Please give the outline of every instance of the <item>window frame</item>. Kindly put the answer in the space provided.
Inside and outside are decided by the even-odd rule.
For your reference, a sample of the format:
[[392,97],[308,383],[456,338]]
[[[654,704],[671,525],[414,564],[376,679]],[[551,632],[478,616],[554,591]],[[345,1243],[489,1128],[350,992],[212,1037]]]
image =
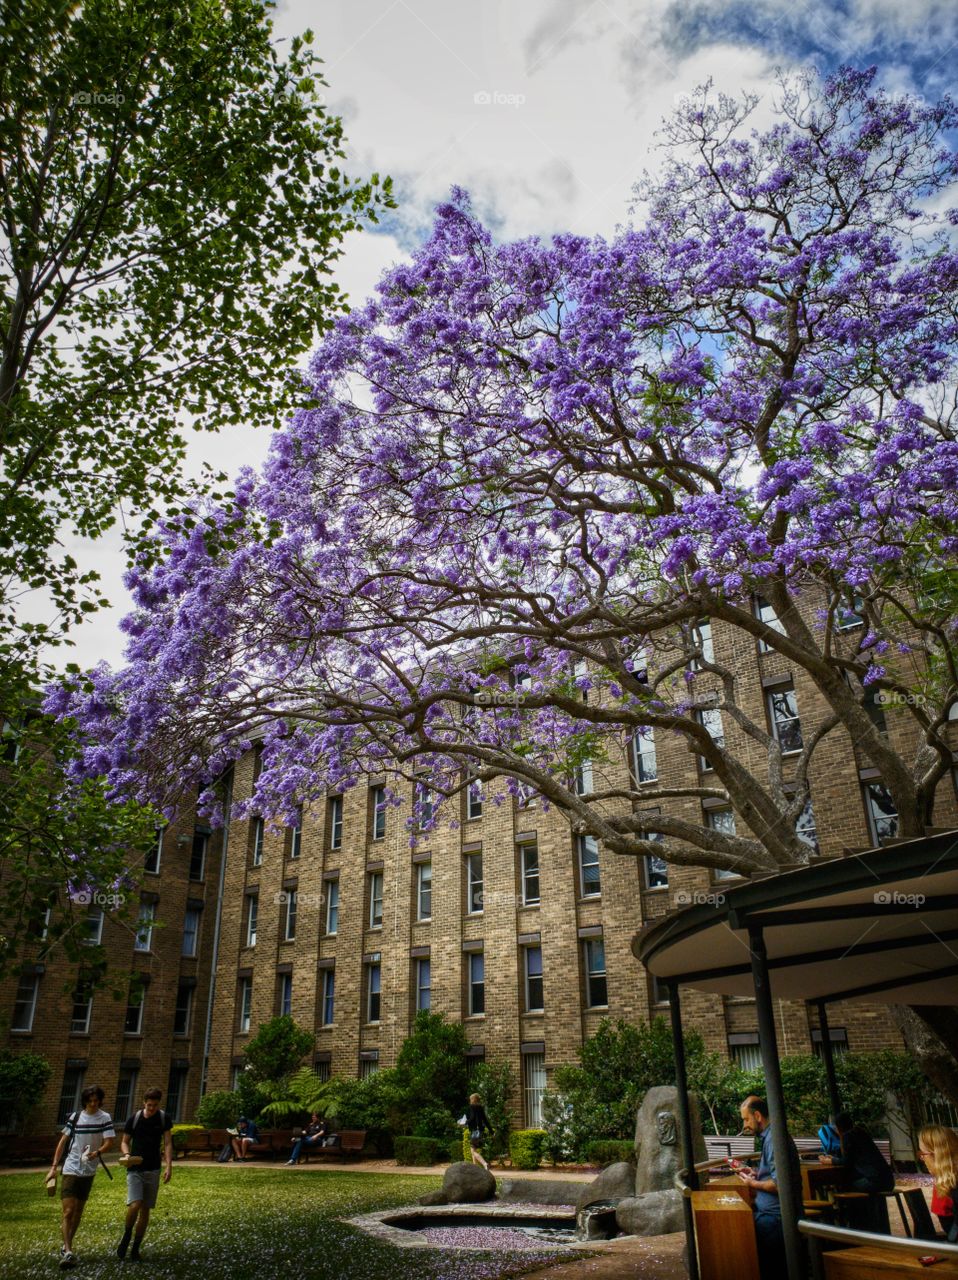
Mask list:
[[[35,972],[31,973],[20,973],[14,997],[13,1010],[10,1023],[10,1032],[17,1034],[32,1034],[38,1001],[41,975]],[[30,1016],[26,1019],[27,1025],[23,1026],[16,1026],[16,1013],[18,1006],[28,1005]],[[31,984],[31,993],[28,1003],[21,998],[21,990],[28,979]]]
[[[340,900],[340,887],[339,876],[327,878],[324,882],[324,890],[326,898],[324,920],[324,936],[333,937],[338,936],[338,920]],[[335,913],[335,927],[330,929],[330,920]]]
[[[484,875],[483,854],[480,850],[465,854],[466,915],[471,916],[483,914],[484,910]],[[479,873],[477,877],[474,873],[475,865],[478,865]]]
[[[467,952],[467,1005],[469,1017],[485,1017],[485,973],[484,954],[483,950]],[[476,977],[477,961],[480,974]]]
[[297,807],[297,821],[290,827],[290,841],[289,860],[300,860],[302,853],[303,823],[303,805]]
[[296,933],[298,910],[298,893],[297,889],[284,890],[283,915],[283,927],[282,942],[295,942]]
[[141,900],[134,940],[134,951],[143,954],[148,954],[152,952],[152,936],[156,918],[156,902],[151,900],[145,901]]
[[[188,880],[193,883],[204,883],[211,835],[209,831],[202,829],[195,829],[192,838],[190,860],[188,871]],[[197,847],[199,847],[199,874],[194,876],[194,869],[197,858]]]
[[[432,918],[432,860],[430,859],[415,864],[416,884],[416,913],[415,918],[417,923],[429,922]],[[428,911],[423,911],[424,898],[428,897]]]
[[376,842],[386,838],[387,815],[388,803],[386,797],[386,788],[382,784],[371,788],[370,802],[371,806],[371,839]]
[[[543,954],[541,944],[523,946],[524,1008],[524,1013],[544,1013],[544,985]],[[534,972],[530,963],[533,956],[537,956],[538,971]],[[537,995],[539,1003],[534,1003]]]
[[365,1021],[367,1025],[377,1025],[381,1024],[382,1008],[382,967],[381,958],[367,961],[365,965]]
[[292,1016],[292,972],[278,974],[277,993],[277,1007],[279,1016]]
[[248,948],[257,946],[258,932],[258,920],[259,898],[258,892],[245,894],[246,900],[244,939],[245,937],[244,947]]
[[253,983],[252,975],[239,978],[238,1007],[238,1017],[237,1022],[238,1034],[248,1034],[251,1030]]
[[[641,786],[648,783],[658,781],[657,754],[653,727],[649,726],[642,730],[637,730],[632,736],[631,742],[632,750],[632,774],[636,785]],[[642,750],[643,745],[648,749]],[[650,758],[651,764],[647,763]]]
[[259,816],[253,817],[252,834],[251,864],[253,868],[262,866],[263,861],[265,841],[265,819]]
[[[585,1003],[587,1009],[607,1009],[609,1005],[608,994],[608,978],[604,936],[582,939],[583,967],[585,991]],[[600,983],[604,994],[604,1000],[593,999],[593,983]],[[593,962],[596,956],[596,947],[601,951],[601,967],[597,967]]]
[[379,931],[383,928],[384,912],[384,871],[367,872],[367,898],[368,902],[367,929]]
[[[520,899],[523,907],[539,906],[541,902],[541,867],[537,840],[521,841],[517,846],[519,859],[520,881]],[[526,864],[526,856],[531,850],[535,854],[535,867],[534,874],[530,872]],[[531,879],[535,879],[536,887],[535,897],[530,896],[528,892],[528,884]]]
[[329,797],[328,812],[328,847],[332,850],[342,849],[344,828],[343,819],[343,795],[337,795]]
[[[182,958],[197,958],[199,951],[199,937],[203,911],[199,908],[187,906],[184,912],[181,954]],[[192,950],[186,950],[187,939],[192,939]],[[195,921],[195,927],[191,931],[187,926],[190,920]]]
[[[602,897],[601,866],[599,855],[599,843],[594,836],[587,834],[578,834],[576,838],[577,866],[579,895],[581,899],[596,899]],[[586,870],[586,866],[595,867],[595,889],[587,889]],[[587,851],[596,855],[586,863],[584,855]]]
[[[180,981],[177,986],[176,1000],[174,1008],[173,1027],[173,1036],[178,1037],[188,1038],[192,1032],[192,1020],[195,988],[193,984]],[[185,1014],[185,1019],[181,1022],[181,1014]],[[177,1029],[181,1024],[184,1029]],[[184,993],[186,998],[184,1003]]]
[[329,1027],[335,1025],[335,967],[324,968],[321,996],[321,1027]]
[[[431,957],[416,957],[415,991],[416,999],[415,1007],[417,1012],[430,1011],[431,1007]],[[426,982],[422,982],[425,973]],[[423,998],[425,993],[425,1002]]]
[[[783,684],[765,690],[766,713],[771,731],[771,735],[778,744],[783,755],[799,755],[804,748],[800,714],[798,710],[796,693],[793,684]],[[784,698],[790,700],[790,706],[794,708],[794,712],[783,716],[779,716],[776,701]],[[794,729],[797,734],[798,746],[787,746],[783,740],[783,733],[789,734]]]

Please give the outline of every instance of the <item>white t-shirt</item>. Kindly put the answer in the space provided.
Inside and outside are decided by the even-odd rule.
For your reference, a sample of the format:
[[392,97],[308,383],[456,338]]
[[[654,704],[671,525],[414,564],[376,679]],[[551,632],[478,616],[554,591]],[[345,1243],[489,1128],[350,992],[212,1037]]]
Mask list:
[[[94,1176],[99,1163],[96,1159],[85,1160],[81,1158],[83,1152],[88,1149],[92,1156],[100,1147],[105,1139],[115,1137],[113,1122],[109,1114],[101,1109],[91,1115],[85,1109],[81,1109],[75,1121],[76,1129],[74,1138],[69,1147],[63,1170],[64,1175]],[[68,1123],[61,1131],[68,1135],[71,1131],[71,1127]]]

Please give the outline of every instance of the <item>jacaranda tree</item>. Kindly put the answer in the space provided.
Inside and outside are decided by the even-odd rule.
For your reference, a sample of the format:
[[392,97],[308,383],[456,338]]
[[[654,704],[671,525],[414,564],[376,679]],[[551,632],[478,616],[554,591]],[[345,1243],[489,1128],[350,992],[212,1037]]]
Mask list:
[[[920,835],[931,824],[936,790],[952,765],[947,716],[957,696],[954,560],[958,483],[954,370],[958,268],[946,198],[958,164],[944,137],[958,117],[950,100],[933,106],[879,91],[873,71],[844,70],[821,82],[810,76],[780,83],[775,124],[764,132],[747,129],[753,105],[702,92],[667,123],[665,168],[637,188],[638,223],[609,241],[569,235],[497,245],[460,192],[438,212],[433,234],[411,262],[386,274],[373,301],[338,322],[310,365],[312,400],[277,438],[263,476],[243,475],[233,502],[157,528],[156,550],[131,577],[138,610],[129,620],[129,666],[117,675],[101,670],[50,697],[52,709],[76,716],[86,737],[84,768],[109,775],[117,791],[170,805],[177,789],[204,784],[263,734],[263,763],[251,807],[289,819],[300,800],[353,785],[369,767],[420,778],[421,820],[442,821],[442,800],[478,778],[534,790],[614,853],[747,872],[793,867],[810,857],[802,823],[816,751],[838,733],[878,770],[901,835]],[[815,686],[815,704],[803,710],[801,743],[782,744],[749,709],[735,668],[718,661],[701,620],[711,618],[779,654]],[[582,785],[583,774],[647,733],[679,736],[711,766],[711,784],[643,788],[641,813],[631,783]],[[726,801],[738,820],[734,833],[675,816],[675,796]],[[892,709],[902,732],[884,733],[873,712],[876,697]]]

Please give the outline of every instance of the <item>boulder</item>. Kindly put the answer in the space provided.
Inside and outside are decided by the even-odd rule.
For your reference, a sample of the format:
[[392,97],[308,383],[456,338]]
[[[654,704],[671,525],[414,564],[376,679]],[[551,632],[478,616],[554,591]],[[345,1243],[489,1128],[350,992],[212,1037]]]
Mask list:
[[635,1167],[629,1162],[619,1162],[610,1165],[601,1171],[594,1180],[580,1190],[575,1203],[577,1212],[595,1202],[613,1202],[635,1195]]
[[647,1236],[671,1234],[685,1229],[681,1194],[676,1190],[660,1190],[620,1200],[616,1208],[616,1223],[624,1234]]
[[448,1203],[469,1203],[487,1201],[496,1195],[496,1183],[491,1173],[479,1165],[469,1162],[452,1163],[446,1170],[443,1179],[442,1190]]
[[[678,1089],[674,1086],[658,1086],[647,1092],[637,1114],[635,1137],[636,1165],[634,1195],[639,1196],[652,1191],[672,1191],[675,1187],[675,1176],[683,1164],[681,1138],[681,1122],[678,1105]],[[708,1156],[702,1135],[698,1099],[690,1093],[689,1100],[692,1121],[693,1143],[696,1162],[708,1160]]]
[[543,1179],[539,1180],[516,1178],[501,1178],[498,1184],[497,1200],[504,1203],[529,1203],[562,1206],[574,1205],[579,1194],[583,1189],[584,1184],[580,1182]]
[[420,1197],[417,1202],[421,1205],[441,1205],[449,1203],[446,1193],[439,1188]]

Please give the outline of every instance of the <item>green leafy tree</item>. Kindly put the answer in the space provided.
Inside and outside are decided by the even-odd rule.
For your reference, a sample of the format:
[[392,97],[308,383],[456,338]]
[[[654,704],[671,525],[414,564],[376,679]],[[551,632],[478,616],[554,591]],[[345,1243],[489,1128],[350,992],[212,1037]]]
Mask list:
[[[438,1127],[434,1113],[437,1108],[448,1117],[451,1126],[464,1108],[468,1089],[466,1062],[468,1036],[462,1024],[447,1022],[444,1015],[421,1010],[416,1016],[411,1034],[405,1039],[397,1057],[394,1073],[395,1128],[397,1132],[415,1133],[418,1118],[427,1107],[433,1115],[432,1128]],[[448,1126],[441,1132],[430,1132],[417,1135],[440,1138],[450,1135]]]
[[304,1066],[289,1076],[267,1086],[265,1090],[270,1100],[262,1109],[260,1116],[266,1122],[282,1126],[304,1121],[314,1112],[326,1115],[335,1092],[331,1081],[321,1081],[313,1068]]
[[312,1032],[297,1025],[290,1015],[281,1015],[261,1024],[256,1034],[245,1046],[244,1053],[249,1074],[253,1082],[261,1085],[284,1081],[301,1065],[303,1059],[313,1047],[314,1039]]
[[492,1131],[485,1150],[488,1157],[496,1158],[508,1151],[509,1133],[513,1118],[512,1107],[516,1084],[515,1071],[506,1059],[479,1063],[468,1077],[468,1093],[477,1092],[481,1097]]
[[15,1132],[23,1127],[31,1111],[41,1100],[52,1073],[51,1064],[43,1056],[33,1053],[15,1054],[4,1049],[0,1054],[0,1110],[7,1126]]
[[[287,373],[291,361],[307,350],[343,299],[328,275],[344,234],[391,202],[388,182],[353,183],[342,171],[342,125],[322,104],[320,66],[309,31],[289,42],[282,58],[265,0],[175,0],[156,6],[130,0],[0,0],[0,584],[0,663],[34,662],[40,645],[58,641],[76,621],[101,603],[96,574],[60,551],[64,532],[97,538],[125,512],[173,511],[183,497],[184,419],[206,432],[243,421],[277,425],[302,391]],[[52,600],[56,621],[29,626],[17,606],[24,589],[43,590]]]
[[228,1090],[217,1090],[201,1096],[197,1107],[196,1118],[199,1125],[206,1129],[222,1129],[234,1126],[242,1111],[238,1094]]

